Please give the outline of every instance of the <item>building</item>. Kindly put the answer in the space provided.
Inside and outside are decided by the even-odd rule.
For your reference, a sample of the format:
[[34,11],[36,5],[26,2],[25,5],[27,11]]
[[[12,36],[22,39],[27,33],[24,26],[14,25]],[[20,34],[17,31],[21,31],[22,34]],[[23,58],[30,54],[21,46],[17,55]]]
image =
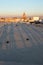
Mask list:
[[33,17],[34,22],[35,21],[39,21],[41,19],[38,17]]

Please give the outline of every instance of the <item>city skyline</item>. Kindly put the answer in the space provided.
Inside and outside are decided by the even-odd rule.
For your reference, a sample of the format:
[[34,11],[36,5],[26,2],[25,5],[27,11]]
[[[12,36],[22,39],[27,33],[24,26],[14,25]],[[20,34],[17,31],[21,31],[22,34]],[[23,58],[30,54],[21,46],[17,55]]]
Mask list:
[[0,16],[20,16],[24,13],[22,12],[25,12],[27,16],[43,16],[43,0],[0,0]]

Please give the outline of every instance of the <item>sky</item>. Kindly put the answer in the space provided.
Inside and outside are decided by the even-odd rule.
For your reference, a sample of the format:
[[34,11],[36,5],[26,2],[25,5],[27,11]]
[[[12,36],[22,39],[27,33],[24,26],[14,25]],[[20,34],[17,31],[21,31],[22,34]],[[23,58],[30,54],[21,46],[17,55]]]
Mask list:
[[0,0],[0,16],[21,16],[25,11],[26,15],[31,16],[43,16],[43,0]]

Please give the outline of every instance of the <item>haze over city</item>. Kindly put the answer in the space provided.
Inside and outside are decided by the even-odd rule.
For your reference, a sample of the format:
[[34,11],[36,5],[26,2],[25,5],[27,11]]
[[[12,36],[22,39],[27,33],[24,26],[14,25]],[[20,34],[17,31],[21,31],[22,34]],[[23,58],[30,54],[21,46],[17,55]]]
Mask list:
[[23,12],[27,12],[25,13],[29,16],[43,16],[43,0],[0,0],[0,16],[6,16],[4,17],[9,16],[21,16]]

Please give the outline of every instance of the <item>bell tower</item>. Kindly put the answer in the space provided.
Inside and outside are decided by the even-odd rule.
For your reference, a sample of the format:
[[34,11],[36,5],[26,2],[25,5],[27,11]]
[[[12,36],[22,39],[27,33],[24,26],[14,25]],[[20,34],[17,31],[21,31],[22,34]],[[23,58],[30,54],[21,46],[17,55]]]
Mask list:
[[25,21],[27,18],[26,13],[25,15],[25,11],[22,16],[23,20]]

